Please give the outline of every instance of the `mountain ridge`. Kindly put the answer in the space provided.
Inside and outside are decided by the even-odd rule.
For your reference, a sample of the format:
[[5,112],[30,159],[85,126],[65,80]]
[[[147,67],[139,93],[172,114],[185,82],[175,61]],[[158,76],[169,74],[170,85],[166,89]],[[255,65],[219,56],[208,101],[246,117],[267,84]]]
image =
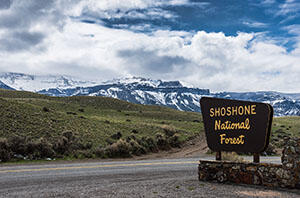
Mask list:
[[[245,92],[225,92],[211,93],[209,89],[188,87],[183,85],[180,81],[173,81],[153,80],[149,78],[134,77],[119,79],[115,79],[103,82],[87,81],[80,81],[73,77],[49,75],[49,79],[47,81],[47,76],[37,76],[18,73],[7,73],[5,74],[0,74],[0,86],[18,90],[23,90],[30,91],[51,96],[58,96],[62,97],[69,96],[103,96],[115,98],[138,104],[165,106],[184,111],[188,111],[201,112],[199,101],[201,97],[205,96],[232,99],[252,101],[268,103],[272,105],[276,116],[300,116],[300,93],[294,93],[294,94],[271,91]],[[31,84],[43,82],[35,87],[45,87],[36,91],[32,89],[27,90],[22,88],[31,87],[25,84],[27,83]]]

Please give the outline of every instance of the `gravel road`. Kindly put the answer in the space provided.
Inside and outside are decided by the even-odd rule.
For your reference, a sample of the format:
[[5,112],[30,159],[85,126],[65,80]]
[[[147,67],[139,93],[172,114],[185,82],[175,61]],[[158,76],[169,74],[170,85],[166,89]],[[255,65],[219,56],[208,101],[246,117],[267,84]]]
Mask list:
[[[0,166],[0,197],[300,197],[300,190],[272,189],[268,188],[251,186],[230,184],[223,184],[204,182],[199,182],[197,178],[197,165],[199,158],[182,158],[180,159],[146,160],[133,161],[107,162],[63,163],[36,165]],[[278,158],[267,158],[262,160],[275,162],[279,162]]]

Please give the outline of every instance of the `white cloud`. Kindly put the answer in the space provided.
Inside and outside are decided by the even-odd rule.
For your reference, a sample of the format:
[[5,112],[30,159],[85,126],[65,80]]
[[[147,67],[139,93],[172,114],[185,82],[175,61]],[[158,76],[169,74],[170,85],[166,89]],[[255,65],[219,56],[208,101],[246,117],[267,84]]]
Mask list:
[[[300,92],[300,47],[299,43],[292,52],[287,52],[285,48],[279,45],[275,41],[268,39],[262,34],[239,33],[235,36],[227,36],[223,33],[210,33],[203,31],[193,32],[162,30],[155,30],[151,33],[133,32],[129,30],[107,28],[100,24],[89,24],[70,19],[65,15],[58,17],[58,21],[42,19],[36,20],[30,17],[31,22],[24,21],[25,24],[21,30],[31,32],[41,32],[45,34],[41,42],[43,47],[41,51],[39,46],[35,45],[29,50],[24,50],[15,52],[1,51],[0,56],[0,70],[9,71],[15,71],[27,73],[51,73],[68,74],[90,79],[107,80],[117,77],[132,76],[143,76],[155,79],[174,80],[181,80],[197,87],[209,88],[213,91],[247,91],[272,90],[286,92]],[[165,1],[125,1],[128,3],[121,3],[120,8],[124,10],[133,8],[143,8],[157,4],[164,4]],[[117,9],[117,3],[122,1],[87,1],[92,9]],[[75,3],[70,6],[72,10],[58,9],[62,12],[74,15],[82,12],[82,10],[78,11]],[[52,9],[63,7],[64,1],[58,1]],[[0,28],[0,37],[12,29]],[[188,1],[169,1],[168,3],[177,4],[183,4]],[[292,33],[297,32],[298,28],[294,26],[287,29]],[[85,7],[80,4],[80,9]],[[95,8],[92,3],[97,4]]]
[[147,19],[145,18],[156,19],[163,18],[170,19],[176,17],[176,14],[169,11],[163,9],[163,7],[168,6],[193,6],[197,5],[201,7],[205,6],[209,3],[201,2],[203,3],[197,3],[189,2],[189,0],[125,0],[127,1],[121,0],[100,0],[102,1],[94,0],[87,0],[85,1],[81,1],[70,9],[67,13],[70,15],[78,17],[84,15],[91,15],[95,17],[108,19],[115,18],[132,18]]
[[279,9],[276,13],[276,16],[283,16],[287,17],[281,22],[284,23],[295,18],[300,16],[299,14],[300,12],[300,2],[293,0],[286,0],[285,2],[279,5]]
[[268,24],[260,22],[250,21],[244,21],[243,24],[249,26],[249,27],[260,28],[264,28],[268,26]]
[[261,3],[261,4],[266,5],[274,4],[276,1],[277,0],[263,0]]
[[112,29],[92,24],[86,24],[68,20],[63,31],[56,31],[44,41],[48,47],[47,51],[41,53],[27,52],[1,57],[2,67],[10,65],[14,68],[18,68],[23,72],[65,73],[79,76],[83,75],[87,78],[97,78],[102,80],[131,75],[141,76],[171,80],[182,80],[199,87],[209,88],[215,91],[242,91],[273,90],[291,92],[299,92],[300,60],[299,56],[287,53],[285,48],[269,42],[255,39],[255,34],[240,33],[236,36],[226,36],[222,33],[209,33],[201,31],[194,34],[182,31],[157,31],[150,35],[123,30]]
[[288,30],[289,33],[292,34],[299,36],[300,36],[300,24],[296,24],[298,25],[290,25],[283,28],[286,30]]

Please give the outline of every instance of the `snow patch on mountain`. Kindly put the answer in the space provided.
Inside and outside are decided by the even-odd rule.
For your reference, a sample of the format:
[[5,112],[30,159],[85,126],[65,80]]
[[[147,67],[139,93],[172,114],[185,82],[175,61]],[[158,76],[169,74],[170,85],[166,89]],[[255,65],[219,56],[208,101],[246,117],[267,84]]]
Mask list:
[[17,90],[23,90],[28,91],[37,92],[43,89],[48,89],[52,88],[61,89],[66,89],[70,88],[79,87],[92,86],[98,84],[95,82],[91,81],[79,80],[76,78],[70,76],[58,75],[31,75],[20,73],[15,73],[10,72],[6,73],[0,73],[0,81],[1,81],[8,86],[13,88]]

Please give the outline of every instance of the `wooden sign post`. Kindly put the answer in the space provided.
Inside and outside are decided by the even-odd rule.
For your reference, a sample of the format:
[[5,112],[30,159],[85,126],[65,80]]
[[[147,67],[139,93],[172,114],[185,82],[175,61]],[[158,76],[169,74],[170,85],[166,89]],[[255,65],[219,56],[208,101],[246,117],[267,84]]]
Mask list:
[[263,103],[245,101],[222,99],[218,98],[202,97],[200,101],[201,109],[203,117],[204,125],[208,147],[213,151],[217,152],[216,155],[216,160],[221,160],[221,151],[233,151],[238,152],[253,153],[253,158],[255,163],[259,163],[259,153],[265,151],[268,146],[273,115],[273,109],[271,105]]

